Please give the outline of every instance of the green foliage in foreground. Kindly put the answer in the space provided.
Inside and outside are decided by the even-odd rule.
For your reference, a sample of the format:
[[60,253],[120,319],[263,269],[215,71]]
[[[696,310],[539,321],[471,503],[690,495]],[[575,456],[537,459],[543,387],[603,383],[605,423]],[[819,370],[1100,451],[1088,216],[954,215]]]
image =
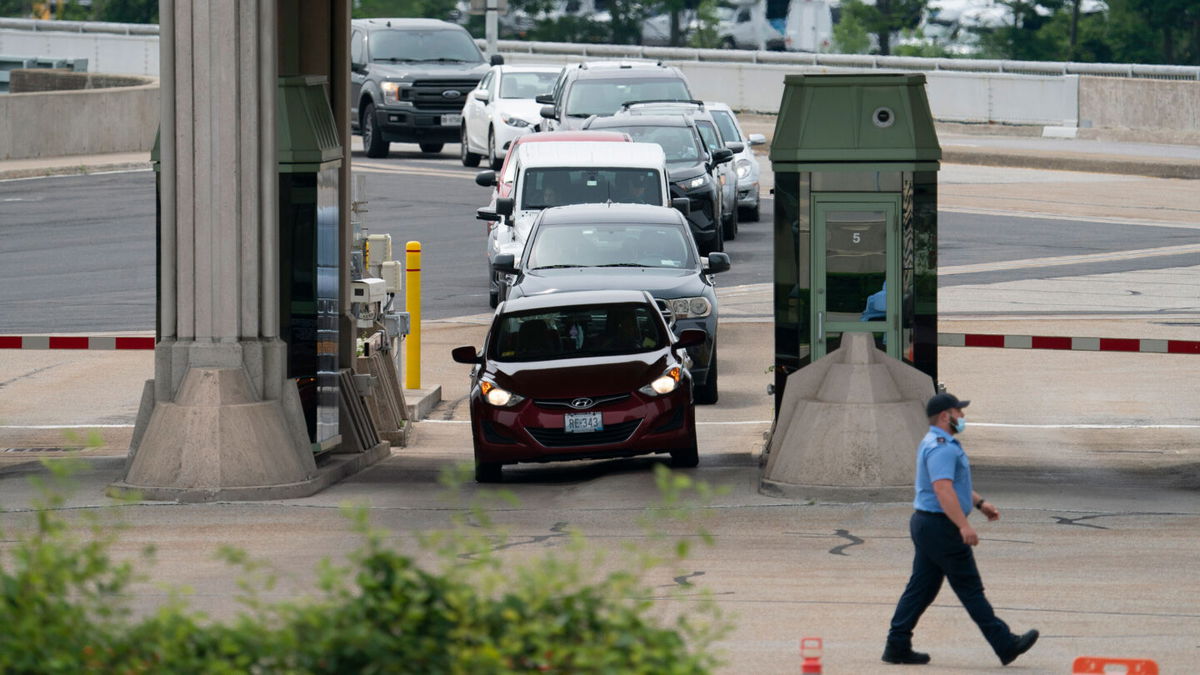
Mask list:
[[392,536],[370,527],[365,510],[346,509],[364,542],[343,567],[326,560],[319,570],[319,594],[307,601],[272,604],[259,600],[258,590],[272,588],[269,566],[233,549],[222,549],[221,556],[241,570],[244,610],[233,622],[215,622],[191,610],[177,595],[149,617],[133,618],[125,605],[133,582],[141,580],[132,563],[119,561],[110,554],[118,529],[93,516],[85,529],[62,516],[67,472],[48,462],[53,478],[39,486],[42,496],[29,511],[32,522],[0,537],[0,673],[153,672],[190,673],[288,672],[293,673],[398,672],[428,673],[577,672],[600,673],[704,673],[719,663],[708,649],[727,627],[710,599],[687,599],[688,611],[668,620],[645,580],[649,572],[682,561],[696,535],[670,537],[657,530],[697,512],[687,507],[689,495],[708,495],[707,487],[659,466],[655,471],[665,504],[647,512],[648,537],[623,552],[618,565],[606,564],[577,532],[568,535],[562,548],[517,562],[497,556],[508,540],[479,504],[463,511],[452,529],[417,536],[425,566],[389,545]]

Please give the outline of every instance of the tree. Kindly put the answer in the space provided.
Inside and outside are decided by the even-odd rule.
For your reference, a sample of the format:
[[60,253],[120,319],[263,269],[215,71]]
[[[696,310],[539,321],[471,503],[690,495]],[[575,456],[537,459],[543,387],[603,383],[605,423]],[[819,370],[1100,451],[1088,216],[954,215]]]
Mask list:
[[844,9],[838,22],[833,29],[833,40],[838,52],[848,54],[866,54],[870,47],[870,41],[866,30],[856,13],[848,11]]
[[929,0],[875,0],[874,5],[868,5],[858,0],[850,0],[842,6],[842,21],[849,17],[860,23],[867,32],[876,34],[879,54],[890,55],[891,34],[904,29],[916,29],[927,6]]
[[144,23],[149,24],[158,23],[158,0],[93,0],[91,15],[92,20],[109,22],[126,23]]

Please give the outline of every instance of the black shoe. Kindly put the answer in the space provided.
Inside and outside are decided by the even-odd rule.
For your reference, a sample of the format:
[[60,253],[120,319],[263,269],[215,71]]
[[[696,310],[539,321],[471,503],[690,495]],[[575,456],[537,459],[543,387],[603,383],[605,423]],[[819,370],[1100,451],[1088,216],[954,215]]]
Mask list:
[[929,663],[931,659],[929,654],[914,651],[910,648],[906,649],[894,648],[890,645],[886,646],[882,658],[882,662],[893,664],[912,664],[921,665]]
[[1001,657],[1001,661],[1003,665],[1007,665],[1013,662],[1016,658],[1029,650],[1037,641],[1039,637],[1039,631],[1033,628],[1017,638],[1010,652],[1005,656]]

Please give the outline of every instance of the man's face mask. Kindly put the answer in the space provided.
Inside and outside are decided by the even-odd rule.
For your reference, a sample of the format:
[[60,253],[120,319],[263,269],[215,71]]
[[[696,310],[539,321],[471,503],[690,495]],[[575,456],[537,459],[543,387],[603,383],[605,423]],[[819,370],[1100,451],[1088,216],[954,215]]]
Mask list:
[[953,429],[955,433],[961,433],[965,430],[966,426],[966,422],[965,417],[960,417],[956,418],[952,418],[951,423]]

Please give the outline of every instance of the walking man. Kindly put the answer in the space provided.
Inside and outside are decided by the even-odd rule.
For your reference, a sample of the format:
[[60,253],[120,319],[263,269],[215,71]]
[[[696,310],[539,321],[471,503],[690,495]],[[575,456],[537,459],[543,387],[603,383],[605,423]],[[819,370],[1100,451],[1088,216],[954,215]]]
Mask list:
[[1018,636],[1012,633],[1006,623],[997,617],[985,594],[971,549],[979,543],[979,537],[966,518],[974,507],[992,521],[1000,518],[999,510],[973,491],[969,460],[956,438],[967,426],[963,410],[970,404],[948,393],[939,393],[927,402],[926,410],[931,427],[917,449],[914,509],[910,522],[910,532],[915,548],[912,574],[893,616],[882,661],[895,664],[924,664],[930,662],[930,655],[912,650],[912,634],[922,614],[936,598],[944,579],[948,579],[951,587],[1002,663],[1006,666],[1033,646],[1040,634],[1035,629]]

